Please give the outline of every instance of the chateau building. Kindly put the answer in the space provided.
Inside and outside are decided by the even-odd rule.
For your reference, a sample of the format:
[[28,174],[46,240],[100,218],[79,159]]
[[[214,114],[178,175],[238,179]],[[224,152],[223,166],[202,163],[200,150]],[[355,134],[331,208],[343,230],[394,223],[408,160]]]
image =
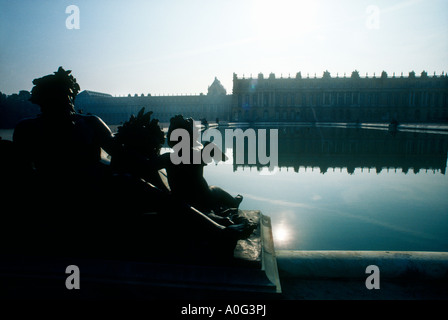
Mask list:
[[332,77],[327,70],[321,78],[303,78],[300,72],[293,78],[276,78],[272,72],[267,79],[260,73],[257,78],[238,78],[236,74],[233,75],[233,96],[231,121],[295,121],[318,122],[390,122],[394,120],[401,122],[446,122],[448,118],[448,79],[447,75],[435,76],[429,76],[423,71],[418,78],[413,71],[406,77],[394,75],[390,78],[385,71],[378,77],[360,77],[358,70],[353,72],[350,77],[341,76]]
[[378,78],[377,75],[361,77],[357,71],[352,72],[351,76],[331,76],[327,70],[322,77],[302,77],[300,72],[294,77],[278,78],[272,73],[266,78],[260,73],[257,78],[238,78],[236,74],[233,75],[233,92],[230,96],[217,78],[208,88],[207,94],[193,95],[170,95],[166,96],[138,95],[123,97],[116,97],[106,94],[83,90],[76,98],[76,109],[86,113],[96,114],[110,124],[119,124],[129,119],[130,115],[135,114],[143,107],[154,112],[154,117],[166,123],[172,116],[179,114],[196,119],[255,122],[279,121],[284,122],[386,122],[397,121],[401,123],[432,122],[448,122],[448,75],[430,76],[424,71],[417,77],[413,71],[406,76],[389,76],[384,71]]
[[227,94],[225,89],[216,77],[214,81],[209,87],[207,94],[191,95],[170,95],[166,96],[138,95],[123,97],[114,97],[108,94],[89,91],[82,91],[76,98],[75,106],[78,111],[97,115],[103,119],[107,124],[119,124],[129,119],[132,114],[137,114],[140,109],[144,106],[146,111],[153,111],[153,117],[159,119],[160,122],[169,122],[170,118],[177,114],[181,114],[187,117],[191,117],[196,120],[205,119],[215,121],[216,119],[228,121],[231,108],[232,96]]

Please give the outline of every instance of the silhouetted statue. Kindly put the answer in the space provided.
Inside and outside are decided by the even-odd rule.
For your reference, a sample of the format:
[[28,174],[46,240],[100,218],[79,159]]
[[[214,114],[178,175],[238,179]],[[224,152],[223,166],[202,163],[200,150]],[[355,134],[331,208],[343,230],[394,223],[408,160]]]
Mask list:
[[[224,209],[232,208],[236,209],[242,200],[241,196],[234,197],[218,187],[209,187],[202,175],[202,165],[194,166],[174,165],[171,161],[169,152],[160,157],[160,150],[165,140],[164,134],[158,123],[158,119],[151,119],[152,112],[145,113],[143,107],[136,117],[132,116],[130,120],[119,127],[116,139],[123,147],[123,152],[118,153],[112,157],[111,164],[114,170],[121,173],[129,173],[150,183],[165,191],[169,191],[159,175],[159,169],[167,168],[169,186],[175,199],[192,206],[202,212],[215,221],[226,226],[233,224],[229,219],[218,216],[210,212],[213,208],[214,212],[220,212]],[[180,115],[180,121],[185,121]],[[142,156],[146,161],[141,161]],[[174,129],[174,125],[169,129]]]
[[19,151],[24,167],[34,172],[40,183],[55,192],[68,187],[65,194],[70,191],[87,193],[96,191],[108,170],[107,166],[101,163],[101,148],[110,154],[114,153],[115,145],[113,135],[107,125],[98,116],[77,114],[74,109],[74,100],[80,88],[74,77],[67,71],[60,67],[56,73],[34,80],[30,101],[40,106],[41,114],[36,118],[24,120],[17,125],[14,131],[13,140]]
[[114,155],[111,159],[111,165],[114,171],[122,173],[128,173],[139,177],[155,186],[162,191],[169,192],[159,173],[159,169],[162,167],[159,158],[161,148],[165,140],[164,132],[160,127],[157,119],[151,119],[152,112],[144,112],[145,108],[142,108],[137,116],[133,116],[121,126],[118,129],[118,133],[114,135],[118,143],[122,146],[122,150]]
[[[122,174],[129,173],[134,177],[142,179],[148,184],[157,186],[156,190],[162,190],[157,199],[159,203],[172,208],[178,205],[187,209],[187,213],[196,212],[195,216],[207,220],[206,226],[214,225],[214,228],[207,228],[213,233],[202,232],[194,236],[206,241],[212,240],[212,251],[217,250],[217,253],[228,250],[231,256],[236,239],[248,237],[256,226],[249,221],[241,219],[235,224],[227,218],[214,215],[206,211],[201,212],[204,207],[199,208],[192,206],[191,195],[196,190],[188,190],[188,194],[182,194],[174,193],[167,197],[167,193],[171,192],[160,177],[159,169],[166,168],[171,174],[173,168],[179,167],[172,163],[168,152],[160,157],[160,151],[165,139],[163,130],[159,126],[157,119],[151,119],[152,112],[145,113],[143,107],[136,117],[133,116],[119,128],[115,138],[123,147],[122,151],[112,156],[111,163],[113,170]],[[189,225],[198,223],[197,219],[191,219],[191,214],[181,217],[175,216],[179,221],[183,221],[182,225],[187,229]],[[219,188],[215,189],[215,197],[221,192],[231,199],[231,204],[237,206],[239,202]],[[219,239],[215,236],[217,228],[224,233],[224,237]],[[168,219],[174,218],[171,213],[164,216]],[[172,176],[167,178],[173,183]],[[186,210],[176,210],[181,213]],[[163,207],[158,209],[163,211]],[[177,227],[172,224],[172,228]]]
[[[182,199],[201,211],[206,212],[214,211],[213,213],[219,215],[227,209],[237,209],[243,198],[240,194],[234,197],[224,190],[216,186],[209,186],[203,175],[204,166],[207,164],[202,156],[203,148],[202,144],[194,138],[199,135],[193,132],[197,129],[192,118],[185,119],[180,114],[170,119],[170,125],[167,136],[169,146],[172,147],[176,144],[171,139],[171,135],[174,130],[179,129],[183,129],[188,132],[190,139],[190,160],[188,164],[182,163],[174,166],[168,159],[170,154],[164,154],[167,172],[169,185],[174,195]],[[222,159],[226,156],[220,151],[221,155],[214,155],[213,158],[218,159]],[[201,159],[199,164],[195,163],[194,159]]]
[[30,102],[40,106],[41,114],[35,118],[22,120],[16,127],[13,136],[14,148],[17,152],[22,171],[27,173],[20,176],[21,184],[25,191],[17,195],[20,207],[21,224],[38,240],[48,245],[60,245],[77,232],[85,235],[87,230],[94,232],[102,231],[97,229],[106,213],[100,209],[103,205],[107,208],[108,188],[110,184],[105,181],[111,178],[110,168],[101,162],[101,148],[113,154],[115,146],[113,135],[107,125],[97,116],[77,114],[74,109],[74,100],[80,88],[74,77],[67,71],[60,67],[56,73],[33,80]]
[[[179,239],[168,232],[174,230],[185,232],[184,237],[195,235],[210,239],[219,247],[226,248],[229,255],[237,239],[248,236],[253,230],[253,226],[241,225],[223,226],[215,222],[199,211],[180,201],[176,201],[171,195],[129,171],[114,173],[109,166],[101,162],[101,148],[113,157],[127,157],[140,168],[153,164],[150,155],[133,152],[130,144],[124,144],[115,138],[108,126],[98,116],[77,114],[74,109],[74,100],[80,88],[70,71],[65,71],[61,66],[56,73],[34,80],[30,100],[40,106],[42,114],[36,118],[24,120],[17,125],[13,138],[21,162],[21,168],[31,173],[24,178],[23,185],[32,185],[28,199],[23,195],[23,201],[30,200],[31,226],[41,237],[47,237],[47,244],[76,248],[83,242],[84,247],[93,247],[93,242],[107,247],[113,251],[126,240],[147,245],[145,241],[152,231],[156,234],[156,239],[167,237],[176,243]],[[149,212],[159,212],[163,218],[149,221],[144,215]],[[161,141],[161,136],[155,136],[157,141]],[[161,224],[154,226],[154,220]],[[124,251],[132,251],[127,246]],[[72,246],[67,243],[70,238]],[[40,226],[46,230],[38,230]]]

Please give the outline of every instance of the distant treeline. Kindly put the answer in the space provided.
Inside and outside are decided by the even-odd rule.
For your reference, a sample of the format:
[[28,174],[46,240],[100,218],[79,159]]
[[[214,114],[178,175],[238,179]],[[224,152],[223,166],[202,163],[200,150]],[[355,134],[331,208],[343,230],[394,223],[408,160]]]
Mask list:
[[23,90],[17,94],[13,94],[8,96],[0,91],[0,128],[6,129],[13,128],[24,118],[34,117],[40,113],[40,110],[39,106],[30,102],[29,99],[31,95],[29,91]]

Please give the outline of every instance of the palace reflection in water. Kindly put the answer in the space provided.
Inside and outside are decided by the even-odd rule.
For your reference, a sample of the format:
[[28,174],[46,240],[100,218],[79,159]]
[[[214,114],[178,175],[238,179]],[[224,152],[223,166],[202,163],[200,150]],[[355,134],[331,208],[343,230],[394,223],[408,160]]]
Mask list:
[[233,162],[209,166],[205,169],[208,182],[221,186],[232,193],[245,195],[241,208],[260,210],[272,219],[275,244],[278,249],[305,250],[351,250],[446,251],[448,247],[448,200],[445,195],[448,182],[446,174],[448,143],[448,133],[441,131],[390,131],[385,127],[380,128],[310,125],[282,125],[274,127],[253,127],[257,129],[278,129],[278,167],[271,174],[263,175],[270,170],[258,162],[250,165],[247,155],[244,164],[236,164],[232,146],[225,146],[227,155],[233,155]]
[[[353,174],[356,169],[379,173],[385,170],[400,170],[405,173],[412,172],[418,174],[421,170],[446,173],[448,145],[448,135],[443,133],[437,134],[425,132],[391,131],[383,129],[365,129],[357,127],[350,128],[329,126],[279,126],[278,131],[278,168],[292,168],[295,172],[318,169],[323,174],[331,170],[340,170],[345,168],[349,174]],[[259,163],[251,164],[248,161],[246,144],[244,164],[236,164],[234,152],[233,157],[233,167],[234,171],[255,167],[260,170],[267,166]],[[267,139],[268,155],[269,153],[269,133]],[[255,127],[256,132],[263,127]]]

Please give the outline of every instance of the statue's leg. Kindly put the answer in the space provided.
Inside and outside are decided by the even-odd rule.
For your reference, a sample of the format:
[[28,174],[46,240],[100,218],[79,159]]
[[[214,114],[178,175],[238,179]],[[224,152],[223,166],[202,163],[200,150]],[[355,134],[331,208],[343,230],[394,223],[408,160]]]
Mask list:
[[237,209],[244,198],[240,194],[234,197],[227,192],[221,188],[216,186],[210,186],[210,197],[212,198],[213,206],[218,209],[223,208],[220,210],[215,210],[217,214],[221,215],[225,215],[226,209]]

